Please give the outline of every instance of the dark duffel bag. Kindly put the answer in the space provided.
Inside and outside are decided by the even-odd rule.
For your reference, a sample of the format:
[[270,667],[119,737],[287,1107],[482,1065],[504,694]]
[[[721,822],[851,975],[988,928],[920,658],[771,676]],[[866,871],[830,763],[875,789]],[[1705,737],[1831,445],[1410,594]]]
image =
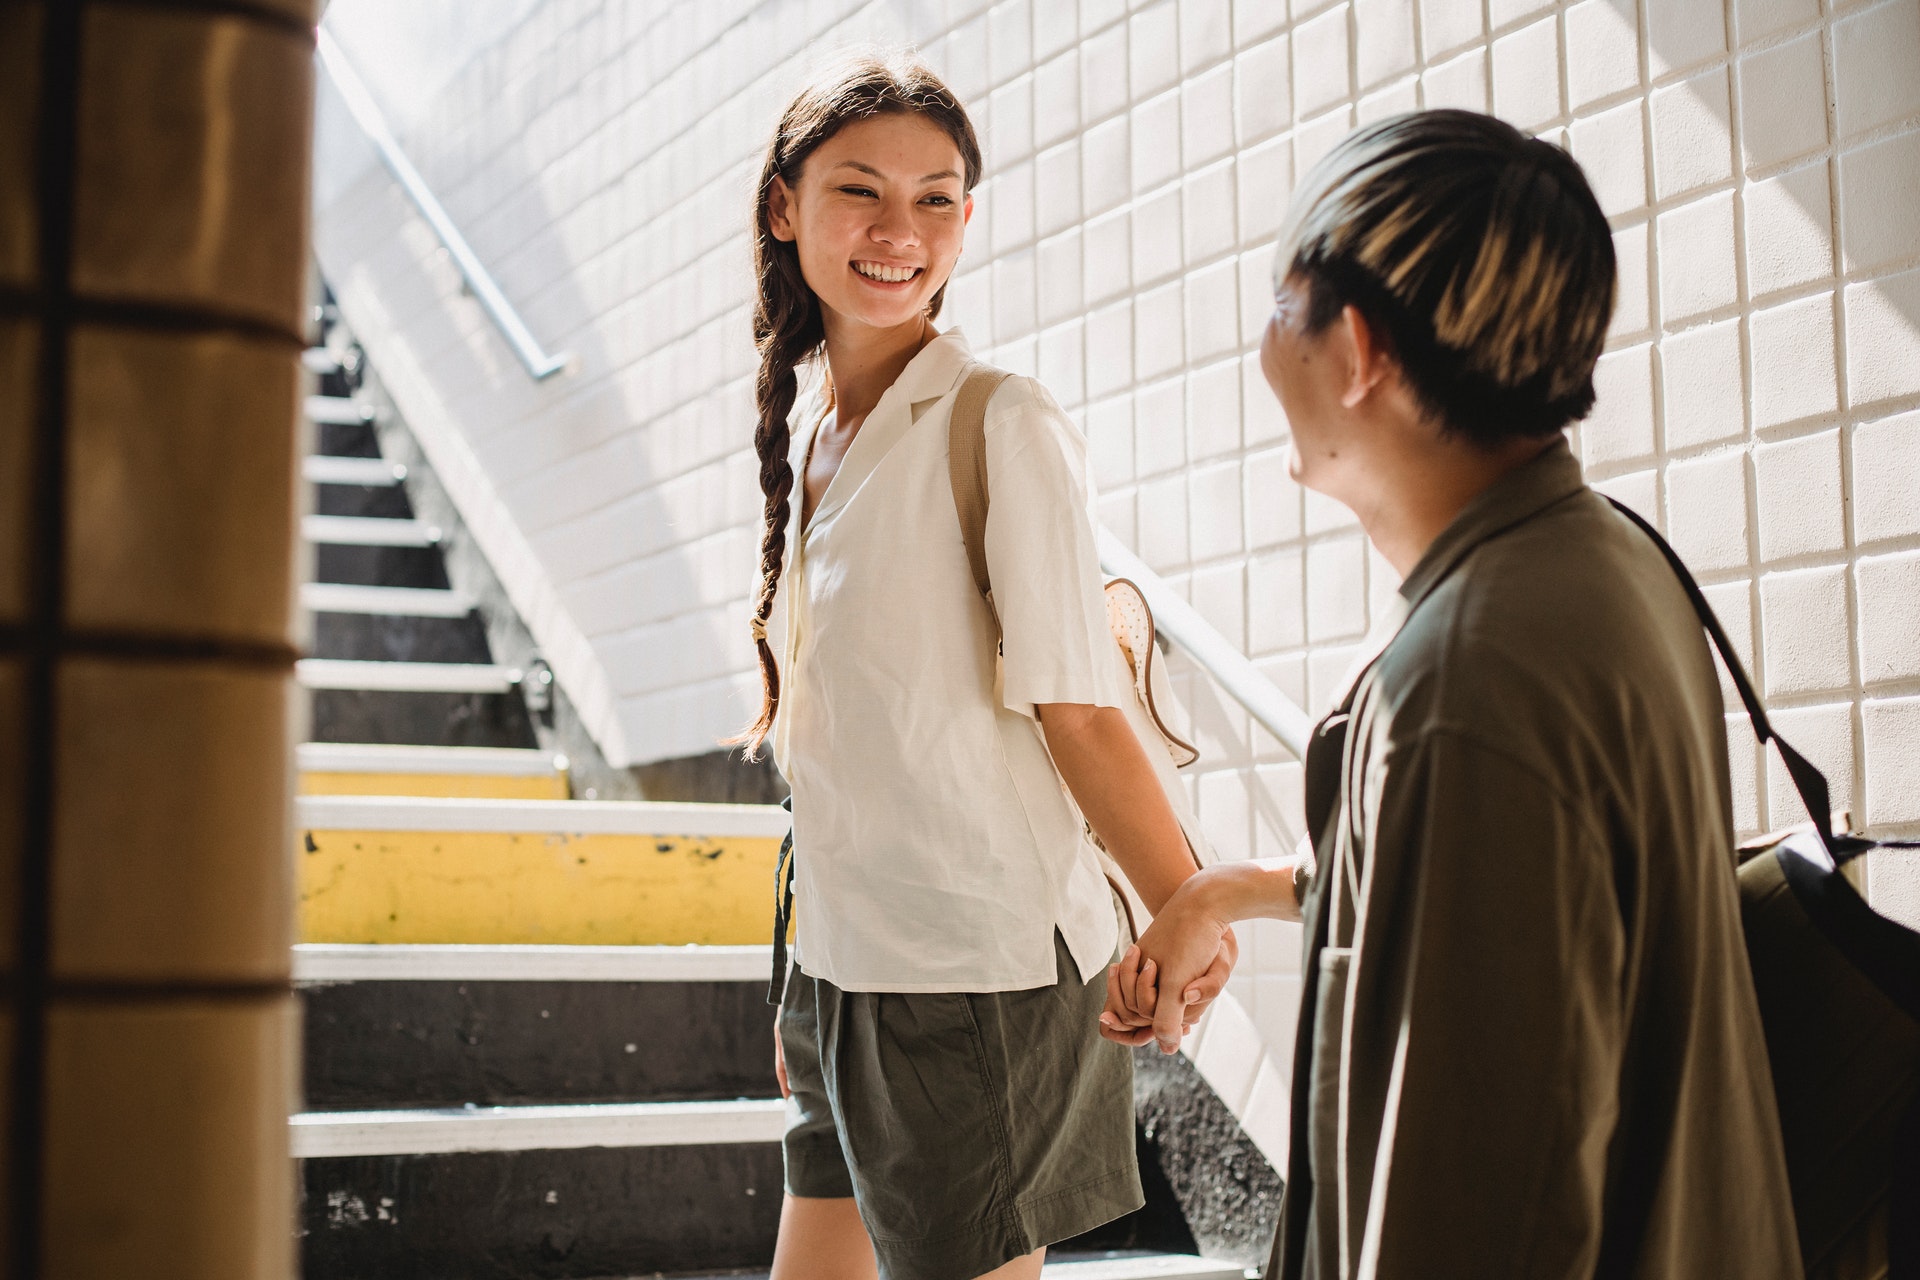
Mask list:
[[1810,827],[1744,847],[1738,874],[1744,928],[1781,1124],[1797,1230],[1808,1280],[1909,1280],[1920,1275],[1920,934],[1873,911],[1847,877],[1845,865],[1875,848],[1920,856],[1920,842],[1877,842],[1832,832],[1830,793],[1825,777],[1775,732],[1744,668],[1694,580],[1664,539],[1640,516],[1616,502],[1615,506],[1653,538],[1677,573],[1738,691],[1756,735],[1777,750],[1813,822]]

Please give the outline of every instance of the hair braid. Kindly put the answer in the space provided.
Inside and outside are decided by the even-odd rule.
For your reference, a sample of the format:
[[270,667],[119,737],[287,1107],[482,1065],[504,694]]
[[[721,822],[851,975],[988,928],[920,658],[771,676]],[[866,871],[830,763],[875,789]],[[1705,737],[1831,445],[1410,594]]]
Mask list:
[[771,729],[781,693],[778,664],[764,631],[783,571],[795,476],[789,457],[791,434],[789,418],[797,393],[796,366],[818,348],[822,334],[816,307],[790,309],[776,319],[766,314],[769,299],[763,294],[755,332],[761,357],[755,390],[759,419],[753,439],[760,464],[759,479],[764,498],[764,523],[760,561],[760,587],[753,614],[756,649],[765,694],[760,714],[740,739],[753,759]]
[[[754,435],[764,507],[759,590],[753,615],[753,630],[765,696],[756,720],[728,744],[744,746],[748,759],[756,757],[774,722],[780,701],[780,669],[764,631],[783,573],[795,477],[789,459],[791,432],[789,418],[798,392],[797,365],[818,355],[825,337],[819,303],[803,277],[796,245],[773,236],[769,208],[775,178],[795,186],[807,157],[844,125],[880,114],[896,112],[920,115],[945,129],[961,152],[967,192],[976,187],[982,166],[979,144],[963,107],[932,71],[910,56],[884,57],[864,55],[849,59],[801,91],[786,108],[768,147],[755,200],[752,232],[757,295],[752,328],[761,359],[755,389],[758,423]],[[930,314],[937,315],[944,297],[945,285],[930,299]]]

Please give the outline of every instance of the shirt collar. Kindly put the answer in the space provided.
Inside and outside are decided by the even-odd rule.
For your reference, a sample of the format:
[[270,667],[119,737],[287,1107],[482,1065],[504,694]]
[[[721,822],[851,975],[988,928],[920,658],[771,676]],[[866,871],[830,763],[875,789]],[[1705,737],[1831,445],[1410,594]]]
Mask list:
[[1564,436],[1558,436],[1533,459],[1506,474],[1470,502],[1429,547],[1399,588],[1409,611],[1433,591],[1474,548],[1586,488],[1579,465]]
[[[911,360],[867,416],[814,514],[808,532],[843,507],[927,408],[952,392],[973,356],[964,336],[957,328],[938,335]],[[796,432],[792,457],[797,484],[805,482],[802,473],[810,444],[823,419],[816,412],[802,433]]]
[[973,359],[970,346],[961,329],[955,328],[939,334],[910,361],[890,390],[898,392],[901,401],[908,405],[914,418],[919,417],[919,407],[925,402],[941,398],[953,390],[967,364]]

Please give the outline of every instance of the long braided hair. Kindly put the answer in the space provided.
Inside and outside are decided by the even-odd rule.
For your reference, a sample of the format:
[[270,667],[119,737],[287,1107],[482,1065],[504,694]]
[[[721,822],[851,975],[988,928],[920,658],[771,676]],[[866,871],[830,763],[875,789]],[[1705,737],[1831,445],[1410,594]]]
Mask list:
[[[748,759],[755,758],[774,722],[780,699],[780,671],[764,631],[784,567],[794,474],[789,461],[790,415],[798,389],[796,366],[819,355],[825,335],[818,300],[803,278],[796,244],[773,236],[768,207],[775,176],[796,188],[806,159],[844,126],[882,113],[919,114],[948,132],[962,155],[965,191],[972,191],[982,174],[981,152],[974,129],[962,105],[936,74],[915,57],[864,54],[834,66],[801,91],[787,107],[769,145],[755,197],[753,223],[755,276],[760,286],[752,323],[760,361],[755,388],[758,421],[754,439],[765,503],[759,590],[752,622],[764,692],[760,715],[731,743],[744,746]],[[929,318],[937,316],[944,299],[944,282],[929,303]]]

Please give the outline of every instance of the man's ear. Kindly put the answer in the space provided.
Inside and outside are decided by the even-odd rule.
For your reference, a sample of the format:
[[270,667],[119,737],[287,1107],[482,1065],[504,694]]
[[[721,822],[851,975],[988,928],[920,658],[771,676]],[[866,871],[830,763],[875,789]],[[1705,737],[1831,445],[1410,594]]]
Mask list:
[[1340,320],[1343,354],[1347,361],[1347,379],[1341,394],[1341,405],[1349,409],[1358,407],[1392,373],[1393,363],[1373,326],[1358,308],[1350,304],[1343,308]]
[[772,178],[768,193],[768,220],[770,232],[776,239],[787,242],[795,242],[797,235],[793,226],[791,214],[794,193],[782,177],[776,174]]

